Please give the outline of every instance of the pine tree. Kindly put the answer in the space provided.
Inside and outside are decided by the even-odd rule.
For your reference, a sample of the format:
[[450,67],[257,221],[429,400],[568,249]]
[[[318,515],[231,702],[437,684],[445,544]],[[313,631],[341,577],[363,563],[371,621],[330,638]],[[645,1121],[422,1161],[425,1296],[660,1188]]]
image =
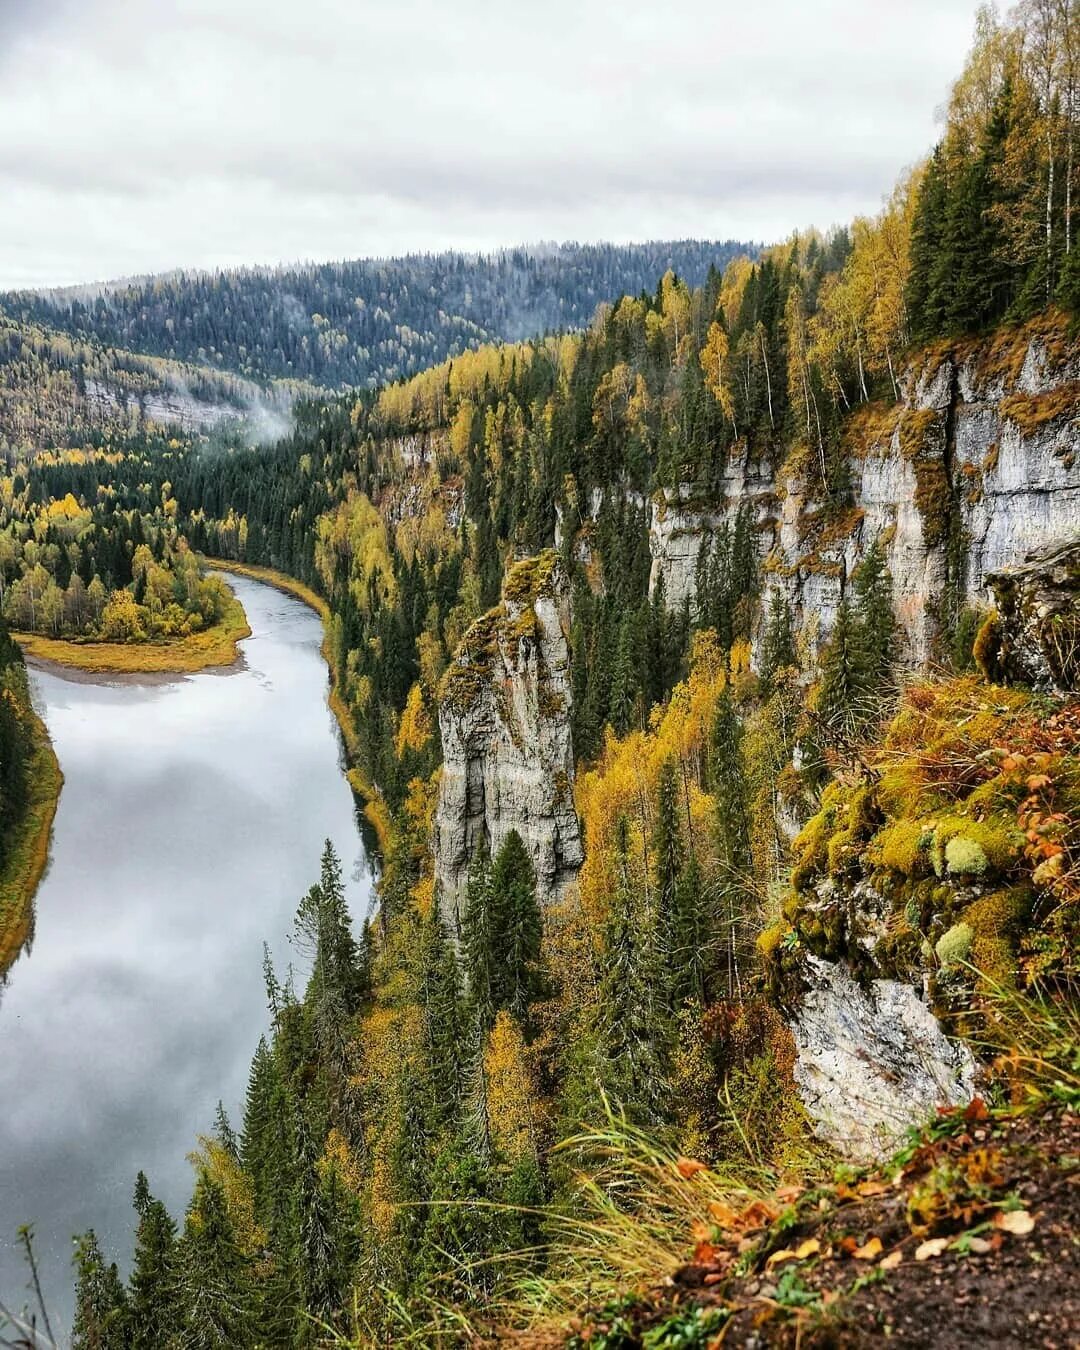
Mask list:
[[105,1262],[96,1234],[91,1230],[76,1242],[75,1262],[77,1274],[74,1320],[71,1345],[73,1350],[126,1350],[130,1344],[126,1295],[115,1264]]

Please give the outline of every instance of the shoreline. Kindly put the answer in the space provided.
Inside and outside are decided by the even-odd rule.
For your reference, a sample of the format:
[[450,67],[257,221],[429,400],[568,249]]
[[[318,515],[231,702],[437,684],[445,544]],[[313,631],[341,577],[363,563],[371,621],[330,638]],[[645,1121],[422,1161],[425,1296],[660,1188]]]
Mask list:
[[209,629],[180,638],[141,643],[78,642],[13,631],[12,635],[19,644],[27,661],[92,675],[144,675],[173,676],[232,666],[242,660],[238,644],[252,633],[241,603],[233,594],[221,619]]
[[345,776],[354,794],[361,803],[364,816],[374,832],[381,852],[385,857],[391,841],[389,816],[380,792],[365,779],[358,766],[359,745],[330,660],[329,637],[330,608],[324,598],[304,583],[275,568],[206,556],[206,565],[211,570],[239,575],[271,586],[301,601],[318,614],[324,627],[321,654],[329,672],[330,688],[327,702],[341,733],[345,754]]
[[64,782],[64,778],[45,723],[31,706],[27,706],[34,730],[35,749],[28,766],[28,777],[33,786],[25,816],[14,833],[8,857],[0,877],[0,980],[4,977],[21,953],[32,930],[34,899],[49,862],[52,828]]

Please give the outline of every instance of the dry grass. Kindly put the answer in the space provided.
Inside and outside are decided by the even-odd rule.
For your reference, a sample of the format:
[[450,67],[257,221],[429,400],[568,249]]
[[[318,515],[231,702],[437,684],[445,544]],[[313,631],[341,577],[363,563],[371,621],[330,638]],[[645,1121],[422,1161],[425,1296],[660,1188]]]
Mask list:
[[31,709],[34,749],[28,768],[30,797],[24,818],[13,834],[6,863],[0,876],[0,977],[8,970],[18,955],[30,932],[33,898],[47,866],[51,830],[64,778],[44,724]]
[[38,634],[14,633],[26,657],[95,673],[193,673],[204,669],[231,665],[238,657],[238,643],[251,634],[241,603],[230,596],[221,620],[207,630],[184,637],[139,643],[85,642],[46,638]]

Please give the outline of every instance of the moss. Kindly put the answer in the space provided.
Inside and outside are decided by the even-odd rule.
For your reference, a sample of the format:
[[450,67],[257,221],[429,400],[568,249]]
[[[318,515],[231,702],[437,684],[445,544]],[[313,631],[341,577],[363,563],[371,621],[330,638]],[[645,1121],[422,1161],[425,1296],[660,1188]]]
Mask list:
[[938,940],[934,949],[939,964],[945,968],[967,962],[971,953],[974,934],[972,928],[966,923],[962,922],[951,926]]
[[1033,895],[1028,886],[1018,886],[991,893],[972,903],[963,912],[962,921],[972,934],[971,962],[991,986],[1007,987],[1015,983],[1017,967],[1017,949],[1031,915]]
[[504,600],[516,605],[531,606],[542,595],[548,593],[558,557],[554,549],[547,549],[532,557],[521,560],[510,569],[505,580],[502,593]]
[[920,820],[901,819],[893,822],[877,833],[867,851],[868,860],[875,866],[881,866],[910,878],[924,873],[929,869],[928,848],[933,835]]
[[1002,416],[1013,422],[1020,430],[1023,435],[1032,435],[1051,422],[1061,419],[1075,420],[1080,402],[1080,382],[1068,382],[1036,394],[1014,393],[1003,399],[998,407]]
[[1000,616],[994,609],[988,615],[979,629],[974,641],[972,653],[976,666],[986,680],[993,682],[1000,678],[999,656],[1002,632]]

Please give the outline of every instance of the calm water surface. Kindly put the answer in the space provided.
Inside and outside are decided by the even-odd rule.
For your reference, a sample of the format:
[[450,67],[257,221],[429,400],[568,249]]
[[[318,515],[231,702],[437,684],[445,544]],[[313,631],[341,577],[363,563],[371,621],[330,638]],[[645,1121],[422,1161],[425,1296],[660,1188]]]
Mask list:
[[323,840],[330,837],[343,861],[352,915],[362,919],[370,903],[371,877],[348,786],[342,774],[338,733],[326,703],[328,685],[318,617],[297,601],[248,578],[231,578],[254,634],[242,644],[243,668],[153,684],[103,684],[37,671],[33,683],[66,779],[54,827],[51,868],[37,895],[35,937],[0,991],[0,1299],[22,1304],[26,1275],[14,1243],[17,1225],[32,1221],[54,1318],[69,1327],[71,1236],[93,1225],[106,1251],[126,1269],[133,1225],[132,1186],[140,1167],[178,1220],[190,1195],[192,1176],[186,1157],[199,1131],[209,1131],[220,1096],[238,1127],[250,1056],[267,1022],[261,965],[264,939],[283,967],[292,955],[287,940],[296,903],[317,876]]

